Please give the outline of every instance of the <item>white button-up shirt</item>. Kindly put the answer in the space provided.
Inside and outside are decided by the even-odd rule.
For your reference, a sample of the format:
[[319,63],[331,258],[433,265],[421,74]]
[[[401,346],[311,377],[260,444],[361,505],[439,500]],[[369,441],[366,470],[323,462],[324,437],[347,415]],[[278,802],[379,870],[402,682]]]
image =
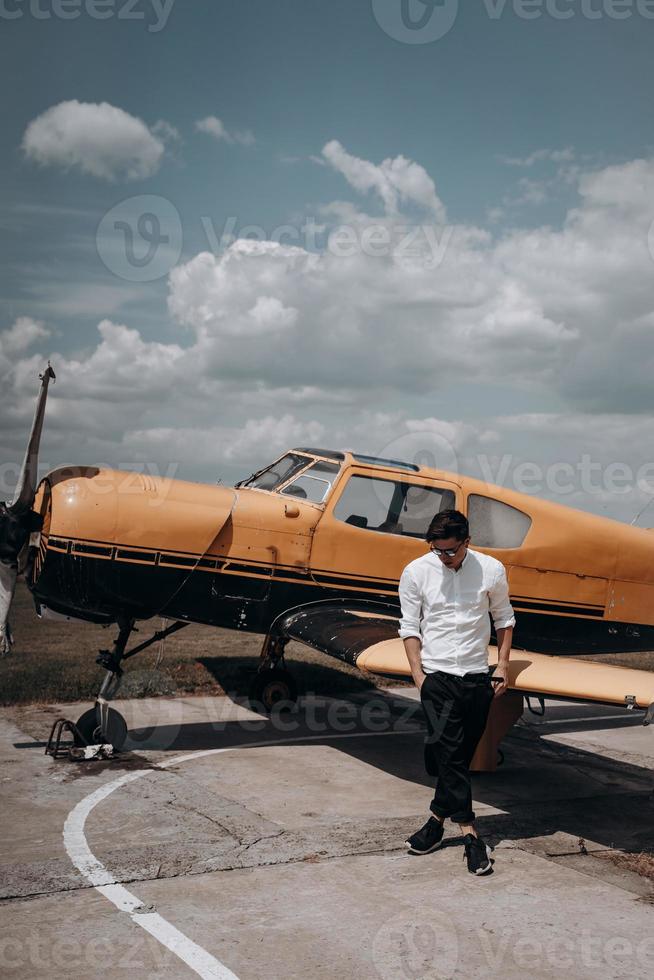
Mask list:
[[490,638],[490,612],[496,629],[515,626],[515,619],[509,597],[506,573],[503,564],[491,556],[469,549],[458,571],[446,567],[432,551],[409,563],[400,578],[399,591],[402,612],[399,634],[402,639],[416,635],[422,642],[421,658],[424,672],[431,673],[438,670],[461,676],[470,672],[481,672],[488,669],[488,646]]

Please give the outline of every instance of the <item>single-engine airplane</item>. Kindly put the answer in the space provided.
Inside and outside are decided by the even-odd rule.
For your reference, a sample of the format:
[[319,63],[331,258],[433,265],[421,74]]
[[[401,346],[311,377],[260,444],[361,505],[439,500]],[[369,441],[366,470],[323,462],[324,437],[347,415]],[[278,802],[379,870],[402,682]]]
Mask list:
[[[296,696],[294,680],[284,665],[284,647],[292,638],[371,673],[402,679],[411,674],[397,631],[399,577],[406,564],[426,551],[425,532],[436,511],[454,506],[468,515],[473,548],[495,555],[505,565],[517,619],[508,693],[496,701],[496,720],[487,730],[491,756],[501,737],[522,712],[525,694],[644,708],[648,724],[654,711],[654,673],[571,659],[570,654],[654,650],[654,533],[462,476],[399,461],[315,448],[296,448],[231,488],[85,466],[53,470],[37,484],[37,459],[48,385],[54,375],[49,365],[43,375],[30,439],[13,503],[0,506],[0,644],[6,653],[10,647],[9,609],[19,568],[23,570],[39,613],[119,626],[112,651],[100,651],[98,662],[108,671],[95,707],[77,722],[84,738],[109,740],[119,749],[127,731],[120,715],[107,705],[118,689],[123,662],[160,638],[194,622],[264,635],[260,665],[250,695],[266,707]],[[126,649],[135,622],[158,616],[174,622],[131,650]]]

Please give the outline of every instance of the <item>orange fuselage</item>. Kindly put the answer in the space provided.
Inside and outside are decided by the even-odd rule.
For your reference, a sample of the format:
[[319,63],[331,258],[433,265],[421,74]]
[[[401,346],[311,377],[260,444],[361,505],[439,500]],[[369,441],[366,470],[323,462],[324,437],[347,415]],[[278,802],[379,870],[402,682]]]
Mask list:
[[517,620],[515,644],[547,652],[586,652],[652,648],[654,644],[654,533],[458,475],[425,468],[406,469],[363,463],[346,453],[324,504],[254,487],[228,488],[91,468],[53,471],[42,481],[34,507],[43,516],[43,529],[29,579],[37,601],[56,611],[96,621],[112,621],[123,613],[139,619],[163,614],[169,618],[264,632],[279,614],[306,602],[345,597],[398,606],[397,585],[403,568],[428,547],[422,537],[403,533],[399,522],[394,529],[345,520],[338,506],[353,476],[412,488],[416,495],[433,487],[446,489],[458,510],[469,513],[470,498],[497,501],[520,513],[529,529],[518,547],[492,547],[475,543],[475,526],[471,523],[472,547],[492,554],[505,564]]

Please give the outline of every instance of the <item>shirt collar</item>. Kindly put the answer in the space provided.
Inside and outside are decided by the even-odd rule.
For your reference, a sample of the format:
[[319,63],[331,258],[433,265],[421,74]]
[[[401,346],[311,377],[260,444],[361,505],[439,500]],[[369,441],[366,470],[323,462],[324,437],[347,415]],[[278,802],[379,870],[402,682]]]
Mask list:
[[470,552],[469,545],[468,547],[462,563],[456,571],[445,566],[437,555],[430,549],[429,554],[435,563],[440,567],[442,571],[451,573],[452,574],[458,574],[464,567],[468,561]]
[[460,566],[459,567],[458,571],[461,571],[468,560],[469,556],[469,546],[466,550],[466,553]]

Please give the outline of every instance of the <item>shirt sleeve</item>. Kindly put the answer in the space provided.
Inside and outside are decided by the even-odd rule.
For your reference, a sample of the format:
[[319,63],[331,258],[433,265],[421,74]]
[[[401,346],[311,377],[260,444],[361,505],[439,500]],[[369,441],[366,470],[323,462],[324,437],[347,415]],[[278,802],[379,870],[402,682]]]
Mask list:
[[513,609],[509,599],[508,582],[504,566],[500,565],[493,584],[489,590],[489,604],[495,630],[515,626],[515,618]]
[[400,621],[399,636],[403,639],[413,636],[421,638],[420,625],[421,621],[422,601],[417,584],[411,571],[406,567],[401,577],[399,585],[399,592],[402,614]]

